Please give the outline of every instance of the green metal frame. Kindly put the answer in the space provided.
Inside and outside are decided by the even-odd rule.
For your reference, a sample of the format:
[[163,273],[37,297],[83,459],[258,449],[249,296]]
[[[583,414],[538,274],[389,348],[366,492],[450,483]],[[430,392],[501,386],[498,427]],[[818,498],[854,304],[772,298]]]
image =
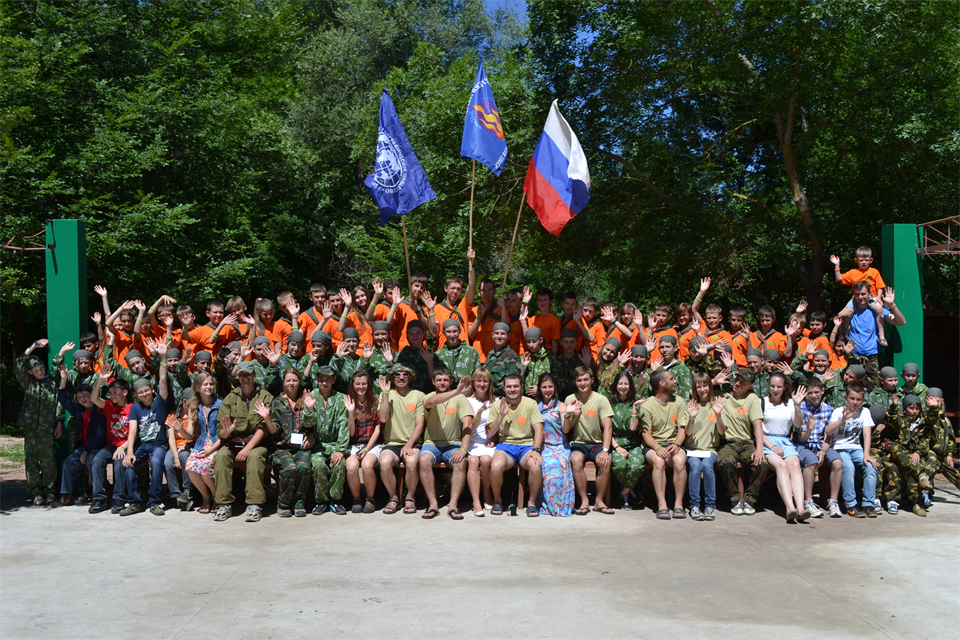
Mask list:
[[[79,336],[87,328],[87,306],[86,239],[85,222],[80,220],[53,220],[46,224],[46,252],[47,335],[49,342],[48,354],[51,361],[53,357],[66,342],[74,342],[79,346]],[[67,364],[71,362],[72,351],[65,354]]]
[[893,224],[884,226],[882,230],[883,252],[882,276],[886,285],[894,288],[896,292],[896,304],[907,322],[904,327],[885,326],[885,334],[889,345],[883,353],[884,364],[890,364],[900,371],[904,363],[915,362],[923,372],[923,347],[924,321],[922,299],[922,256],[917,253],[920,247],[920,235],[917,226],[912,224]]

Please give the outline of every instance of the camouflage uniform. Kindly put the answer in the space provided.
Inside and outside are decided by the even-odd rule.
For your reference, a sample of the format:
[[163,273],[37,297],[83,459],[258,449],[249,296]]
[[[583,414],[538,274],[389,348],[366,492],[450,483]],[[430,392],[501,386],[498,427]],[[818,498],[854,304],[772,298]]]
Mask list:
[[559,387],[556,393],[557,397],[561,398],[565,398],[576,392],[575,377],[575,369],[584,364],[576,354],[571,358],[567,358],[562,353],[557,357],[558,367],[558,373],[557,382]]
[[[939,462],[935,452],[930,449],[936,437],[939,410],[926,411],[920,416],[917,426],[911,430],[912,422],[893,405],[888,407],[886,419],[888,427],[894,427],[899,435],[897,441],[892,444],[891,453],[899,466],[902,474],[906,479],[908,498],[915,504],[922,504],[920,476],[925,474],[932,484],[933,478],[939,467]],[[915,465],[911,460],[912,453],[917,453],[921,459]]]
[[[311,454],[316,501],[320,503],[338,500],[342,497],[346,471],[346,459],[349,452],[349,432],[347,424],[347,411],[343,402],[344,394],[334,391],[325,402],[318,392],[312,392],[318,403],[313,410],[304,410],[301,420],[304,425],[315,425],[316,439]],[[331,465],[330,458],[336,452],[344,453],[338,465]]]
[[225,398],[231,391],[239,386],[239,381],[237,377],[232,376],[227,368],[223,359],[218,355],[214,357],[212,372],[216,381],[217,389],[217,394],[219,398]]
[[623,370],[623,366],[615,359],[608,363],[598,362],[595,366],[596,368],[594,386],[594,390],[600,393],[609,399],[616,396],[616,391],[611,389],[614,380],[619,372]]
[[872,433],[870,455],[877,460],[877,484],[878,488],[877,497],[882,497],[888,505],[892,502],[899,502],[902,491],[902,484],[900,470],[895,457],[892,452],[893,445],[899,436],[899,430],[891,424],[886,422],[883,430],[878,433],[875,426]]
[[[98,373],[93,369],[87,374],[82,374],[74,368],[70,368],[68,372],[68,377],[67,390],[73,395],[77,386],[85,384],[94,387],[98,379]],[[51,371],[57,371],[64,363],[64,356],[58,355],[52,359],[51,367]]]
[[639,425],[636,431],[631,431],[629,427],[633,412],[633,404],[629,402],[611,402],[614,413],[613,422],[613,437],[619,446],[627,450],[628,456],[624,459],[614,447],[611,452],[613,473],[624,490],[634,489],[645,469],[646,460],[642,452],[642,440]]
[[627,368],[627,370],[633,380],[636,392],[636,397],[639,398],[648,397],[650,395],[650,387],[649,383],[650,379],[650,371],[645,367],[638,373],[634,373],[632,366]]
[[304,410],[292,408],[285,394],[273,399],[271,406],[271,418],[278,431],[271,438],[276,448],[268,457],[269,462],[278,470],[279,477],[278,488],[278,506],[282,508],[297,506],[302,508],[305,502],[311,494],[312,472],[311,456],[310,452],[290,443],[292,433],[306,434],[311,430],[304,425],[302,421]]
[[435,367],[437,360],[453,372],[454,387],[456,385],[456,381],[465,376],[471,376],[476,369],[480,367],[479,352],[473,347],[462,342],[455,348],[451,349],[447,343],[435,353]]
[[876,405],[880,405],[885,407],[890,405],[891,398],[897,391],[890,392],[883,389],[882,386],[878,386],[878,387],[870,391],[865,394],[864,405],[868,407]]
[[689,368],[682,362],[678,360],[675,360],[668,365],[664,365],[663,368],[671,373],[676,381],[676,386],[675,395],[685,401],[689,400],[689,395],[693,385],[692,375]]
[[156,391],[156,381],[150,371],[145,369],[143,375],[137,374],[130,369],[119,364],[113,357],[113,346],[108,344],[104,350],[104,365],[110,372],[112,377],[124,380],[130,385],[132,395],[133,386],[136,381],[142,378],[150,381]]
[[266,390],[273,396],[275,396],[282,392],[282,381],[278,367],[270,362],[264,364],[255,359],[252,360],[255,370],[255,384]]
[[908,390],[905,385],[901,385],[897,390],[898,398],[901,404],[905,396],[911,393],[918,396],[923,401],[925,401],[928,388],[927,386],[921,383],[917,382],[912,390]]
[[[699,360],[696,360],[693,355],[689,356],[684,362],[690,372],[692,382],[692,376],[698,373],[706,373],[712,379],[719,375],[725,368],[711,353],[708,353]],[[714,385],[714,391],[715,395],[732,392],[732,382],[735,378],[739,370],[735,362],[731,368],[728,382],[721,385]]]
[[419,348],[409,345],[402,349],[395,359],[396,364],[400,364],[408,367],[414,371],[416,376],[409,386],[413,389],[420,391],[426,394],[433,391],[433,386],[429,368],[426,362],[420,355]]
[[[955,468],[951,468],[945,463],[948,456],[956,459],[956,451],[957,445],[952,425],[949,420],[944,414],[941,407],[928,410],[936,413],[936,420],[935,431],[931,449],[937,457],[938,463],[938,470],[947,480],[960,490],[960,471]],[[933,476],[931,476],[931,495],[934,493],[932,484]]]
[[24,398],[17,424],[23,431],[27,492],[28,496],[53,497],[57,475],[56,459],[54,449],[54,433],[57,423],[64,420],[63,412],[58,400],[59,381],[48,375],[40,381],[28,374],[26,368],[28,356],[22,356],[15,362],[15,373],[17,380],[24,391]]
[[499,397],[504,397],[503,382],[506,376],[512,374],[521,374],[521,364],[519,355],[509,346],[504,346],[501,350],[492,349],[487,355],[485,366],[491,373],[491,383],[493,394]]
[[839,374],[832,379],[824,383],[824,401],[835,407],[842,407],[846,405],[845,393],[847,388],[843,382],[842,378]]
[[536,385],[541,375],[545,373],[549,373],[557,379],[559,372],[559,366],[556,355],[549,349],[543,347],[536,353],[530,353],[531,358],[529,366],[521,364],[521,373],[523,386],[525,391],[527,387]]

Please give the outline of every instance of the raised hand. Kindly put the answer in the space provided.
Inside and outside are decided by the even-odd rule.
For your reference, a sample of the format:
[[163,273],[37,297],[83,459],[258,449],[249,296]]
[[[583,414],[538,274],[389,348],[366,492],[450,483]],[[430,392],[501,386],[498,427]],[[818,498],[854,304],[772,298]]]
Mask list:
[[800,331],[800,326],[799,321],[793,319],[788,325],[785,330],[786,335],[792,338],[796,338]]
[[64,365],[60,365],[58,369],[61,381],[62,382],[66,382],[68,379],[69,373],[67,369]]
[[893,288],[889,286],[885,288],[884,292],[881,297],[883,302],[885,306],[889,307],[890,305],[894,304],[895,300],[895,292]]
[[529,366],[532,361],[532,357],[529,351],[526,351],[521,357],[521,364],[524,366]]
[[132,300],[127,300],[120,306],[124,310],[131,310],[136,307],[136,301]]
[[663,364],[663,360],[658,357],[649,362],[649,368],[651,373],[657,371]]
[[434,359],[434,354],[425,346],[421,346],[418,351],[420,356],[426,363],[431,363]]
[[823,375],[823,381],[826,382],[835,378],[837,374],[836,375],[836,370],[832,369],[833,368],[828,368]]
[[143,342],[150,352],[155,353],[157,352],[157,341],[150,337],[143,337]]
[[58,355],[63,356],[67,352],[76,348],[76,344],[71,341],[67,341],[61,348]]
[[102,316],[100,312],[99,311],[97,312],[93,312],[95,313],[91,316],[91,320],[97,325],[101,324],[102,320]]
[[799,385],[796,391],[793,393],[792,398],[795,405],[800,405],[807,396],[807,390],[805,385]]
[[464,395],[470,390],[472,383],[471,376],[462,376],[457,386],[457,392]]
[[712,407],[713,412],[719,414],[723,408],[725,400],[723,396],[716,396],[713,402]]
[[584,313],[583,311],[583,307],[582,306],[577,308],[572,317],[574,321],[578,320],[583,317]]
[[164,342],[156,344],[156,351],[161,357],[161,359],[165,359],[167,352],[170,347]]
[[614,311],[608,307],[601,307],[601,320],[605,323],[610,324],[616,321],[616,315]]
[[474,264],[476,256],[476,253],[474,249],[470,248],[468,248],[467,255],[468,263],[471,267]]
[[697,312],[694,316],[690,323],[690,327],[696,332],[700,332],[701,324],[700,316]]
[[633,320],[636,327],[641,327],[642,329],[643,323],[643,316],[642,312],[637,308],[634,312]]
[[345,289],[344,287],[339,290],[340,295],[343,300],[345,308],[348,309],[353,306],[353,299],[352,294]]
[[374,350],[373,345],[368,341],[362,345],[362,355],[363,359],[368,360],[373,356]]
[[296,300],[291,298],[286,307],[287,311],[291,318],[297,318],[300,313],[300,305]]
[[422,294],[422,298],[424,303],[428,310],[433,310],[436,305],[437,301],[428,290]]
[[94,288],[95,293],[102,297],[107,297],[107,289],[101,285],[97,284],[98,285],[94,285],[93,290]]
[[719,373],[712,380],[713,385],[722,385],[728,383],[730,378],[731,373],[730,369],[724,369]]
[[777,364],[777,368],[782,372],[789,378],[789,377],[793,372],[792,368],[789,363],[783,361]]
[[378,377],[378,384],[380,388],[383,393],[389,393],[391,389],[391,382],[387,376],[382,375]]
[[648,327],[652,330],[656,328],[656,318],[654,314],[651,314],[648,318]]
[[279,361],[281,355],[280,351],[281,349],[281,345],[279,342],[274,345],[273,349],[267,352],[266,357],[269,362],[274,365]]
[[695,351],[701,358],[706,356],[708,352],[708,347],[707,343],[700,341],[696,344]]
[[568,413],[570,413],[572,417],[578,417],[581,415],[583,404],[579,399],[575,399],[572,403],[567,406]]
[[802,313],[808,308],[808,304],[807,300],[801,300],[798,304],[796,309],[796,313]]
[[384,292],[384,286],[379,276],[376,276],[372,282],[372,286],[374,293],[377,297],[381,297]]
[[313,410],[316,406],[317,400],[313,393],[306,390],[303,395],[304,407],[308,410]]
[[856,346],[855,341],[852,339],[848,338],[847,342],[844,344],[843,351],[845,356],[851,356]]
[[270,407],[265,404],[259,399],[256,403],[254,408],[256,413],[260,416],[265,419],[270,417]]
[[733,355],[722,349],[714,352],[719,354],[719,359],[722,365],[727,369],[731,369],[735,363],[735,359],[731,356]]
[[147,307],[146,306],[142,301],[138,299],[133,301],[134,306],[139,310],[141,314],[145,311]]
[[698,415],[699,411],[699,403],[696,401],[691,399],[687,405],[689,418],[692,420]]
[[173,316],[166,316],[163,321],[165,327],[170,328],[172,328],[174,321],[174,320]]
[[620,365],[625,367],[628,366],[632,359],[632,356],[629,350],[626,350],[618,354],[617,359]]
[[351,351],[344,341],[341,341],[337,346],[335,353],[338,356],[343,357],[349,354]]
[[707,292],[711,285],[712,280],[709,276],[701,279],[700,290],[701,295]]
[[325,300],[323,304],[322,311],[322,317],[325,321],[330,319],[333,315],[333,311],[330,302]]
[[532,293],[529,286],[524,285],[522,292],[522,297],[521,299],[523,304],[525,305],[529,304],[532,298]]
[[346,409],[349,414],[353,414],[356,408],[356,403],[350,395],[348,394],[343,396],[343,403]]
[[590,366],[592,363],[592,352],[588,346],[584,346],[578,353],[579,358],[586,366]]
[[391,345],[390,345],[389,341],[385,341],[381,348],[381,352],[383,355],[385,360],[389,363],[393,363],[394,356]]
[[835,255],[831,255],[829,258],[830,262],[836,267],[839,268],[840,266],[840,258]]
[[519,319],[524,320],[528,318],[529,314],[529,310],[527,306],[522,306],[519,313]]
[[183,355],[181,359],[181,363],[188,365],[192,360],[194,355],[194,351],[192,346],[186,346]]
[[240,357],[240,361],[243,361],[247,359],[253,351],[252,344],[252,335],[245,340],[246,341],[241,342]]
[[399,306],[402,300],[400,288],[397,286],[392,289],[391,293],[393,300],[392,306]]

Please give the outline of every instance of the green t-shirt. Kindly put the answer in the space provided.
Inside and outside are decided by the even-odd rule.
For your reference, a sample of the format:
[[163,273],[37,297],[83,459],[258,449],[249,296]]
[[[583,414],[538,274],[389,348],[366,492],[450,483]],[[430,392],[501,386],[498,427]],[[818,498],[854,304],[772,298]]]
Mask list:
[[754,441],[753,426],[754,420],[763,420],[763,413],[759,399],[755,394],[751,393],[741,399],[737,399],[730,393],[724,395],[725,402],[721,412],[722,419],[725,426],[725,436],[726,440]]
[[[475,413],[464,395],[460,394],[447,401],[426,410],[426,423],[424,435],[424,442],[439,446],[460,443],[462,434],[462,418],[467,417],[473,417]],[[431,393],[424,397],[424,401],[436,395],[436,391]]]
[[653,438],[658,444],[667,445],[676,441],[676,437],[679,428],[683,428],[689,423],[689,418],[686,404],[680,397],[674,396],[672,400],[664,405],[655,396],[642,404],[640,414],[641,430],[650,432]]
[[416,428],[416,418],[425,416],[424,402],[425,394],[416,390],[409,390],[406,395],[402,395],[393,388],[389,393],[390,417],[384,428],[384,446],[404,446],[412,436]]
[[717,427],[717,415],[713,412],[711,404],[701,403],[697,414],[693,420],[693,426],[692,433],[685,438],[684,447],[689,450],[696,450],[717,452],[720,442],[720,437]]
[[[499,426],[500,442],[504,444],[524,445],[528,446],[534,444],[534,425],[538,423],[542,425],[543,418],[536,401],[524,395],[516,407],[509,410]],[[494,423],[500,415],[501,402],[496,401],[490,410],[487,425]]]
[[[571,441],[580,444],[597,444],[603,442],[603,428],[600,420],[614,417],[614,412],[608,398],[598,392],[592,392],[583,405],[579,419],[576,425],[576,437]],[[578,399],[577,394],[571,394],[564,402],[568,406]]]

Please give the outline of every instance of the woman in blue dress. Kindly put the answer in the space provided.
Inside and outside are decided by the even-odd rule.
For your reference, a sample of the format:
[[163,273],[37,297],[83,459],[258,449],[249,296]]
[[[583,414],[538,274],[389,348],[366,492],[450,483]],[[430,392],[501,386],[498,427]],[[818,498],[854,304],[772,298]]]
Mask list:
[[544,435],[542,457],[542,466],[543,480],[540,498],[540,513],[545,515],[562,516],[572,516],[575,496],[575,487],[569,460],[570,452],[568,439],[562,427],[561,415],[565,410],[565,406],[556,396],[557,384],[555,379],[549,372],[539,376],[536,397],[544,422],[543,429]]

